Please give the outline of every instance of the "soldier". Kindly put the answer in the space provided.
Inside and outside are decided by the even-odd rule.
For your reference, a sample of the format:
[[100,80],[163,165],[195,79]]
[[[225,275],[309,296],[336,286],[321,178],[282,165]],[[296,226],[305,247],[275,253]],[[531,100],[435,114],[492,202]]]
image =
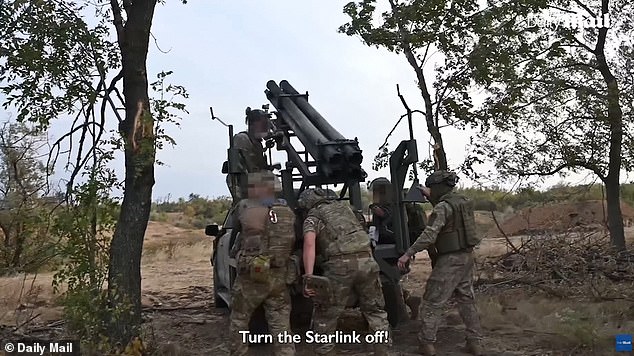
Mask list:
[[[329,282],[331,291],[328,305],[318,305],[314,319],[314,331],[320,334],[334,334],[338,318],[344,310],[350,297],[356,297],[359,302],[360,308],[372,332],[385,330],[390,333],[386,313],[383,309],[383,299],[379,276],[379,267],[372,256],[369,238],[348,203],[334,199],[328,199],[328,193],[318,187],[317,189],[308,189],[301,193],[298,203],[308,213],[303,225],[304,242],[303,249],[303,258],[305,273],[305,282],[304,295],[308,297],[315,296],[317,291],[308,287],[314,271],[316,254],[322,256],[324,261],[320,266]],[[322,355],[335,355],[335,343],[327,343],[316,347],[315,352]],[[388,343],[374,345],[375,355],[387,355]]]
[[473,248],[481,241],[475,232],[475,220],[471,201],[453,191],[458,179],[455,173],[442,170],[435,172],[428,177],[425,183],[426,188],[420,188],[434,206],[430,219],[429,224],[415,242],[398,261],[399,268],[404,269],[412,256],[434,244],[438,254],[436,263],[427,282],[423,298],[422,313],[423,328],[420,335],[421,351],[424,355],[436,355],[434,345],[443,307],[453,295],[457,298],[459,312],[466,327],[467,350],[473,355],[481,355],[481,326],[475,303],[473,284],[474,262]]
[[[373,204],[369,205],[372,213],[372,226],[375,226],[378,233],[378,244],[395,244],[395,239],[393,230],[392,211],[394,202],[391,182],[385,177],[375,178],[370,184],[369,187],[372,193]],[[397,301],[399,317],[397,319],[405,318],[400,315],[406,314],[405,304],[410,308],[410,319],[415,321],[418,317],[421,302],[420,297],[412,296],[410,292],[399,286],[394,286],[394,288],[389,288],[385,285],[385,291],[390,290],[394,290],[398,299],[402,299],[402,302]],[[410,220],[408,215],[408,225],[410,232],[419,228],[410,224],[418,222],[414,219]],[[396,320],[391,320],[391,321],[395,326]]]
[[[247,107],[246,112],[246,122],[248,126],[247,130],[234,135],[233,140],[234,147],[240,151],[241,160],[246,173],[253,173],[263,171],[269,168],[265,154],[265,149],[262,143],[269,131],[270,125],[270,117],[265,111],[257,109],[253,110]],[[235,202],[240,200],[246,198],[246,192],[241,192],[238,175],[227,175],[227,183]]]
[[295,354],[295,346],[291,343],[279,344],[276,335],[290,329],[290,315],[291,303],[286,281],[287,265],[295,243],[294,223],[295,219],[294,213],[283,200],[274,199],[274,175],[269,172],[248,174],[248,199],[241,200],[238,204],[238,214],[240,234],[233,249],[238,262],[238,271],[232,291],[232,306],[230,327],[231,331],[231,355],[247,355],[248,345],[242,342],[240,331],[249,331],[249,322],[254,311],[263,304],[270,331],[273,336],[275,354],[286,356]]

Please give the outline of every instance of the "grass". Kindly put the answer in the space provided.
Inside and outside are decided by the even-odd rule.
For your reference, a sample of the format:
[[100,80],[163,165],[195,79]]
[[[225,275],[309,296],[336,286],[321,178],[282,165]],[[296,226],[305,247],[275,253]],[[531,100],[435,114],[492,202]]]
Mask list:
[[634,311],[630,302],[621,301],[586,302],[575,300],[556,300],[538,295],[527,295],[520,289],[513,291],[502,291],[493,295],[479,297],[478,306],[483,327],[495,333],[509,333],[530,336],[529,342],[536,342],[543,347],[550,350],[574,349],[599,352],[604,351],[612,347],[615,335],[628,332],[634,329]]

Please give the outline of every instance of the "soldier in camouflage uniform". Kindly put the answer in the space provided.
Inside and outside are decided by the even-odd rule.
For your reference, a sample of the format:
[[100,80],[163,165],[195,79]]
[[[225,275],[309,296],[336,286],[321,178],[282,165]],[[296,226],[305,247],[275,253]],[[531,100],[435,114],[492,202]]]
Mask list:
[[232,251],[236,256],[238,263],[238,271],[232,291],[232,307],[230,320],[231,342],[231,355],[247,355],[248,345],[242,342],[242,335],[238,332],[249,330],[249,322],[253,313],[259,306],[263,305],[271,334],[273,335],[275,356],[288,356],[295,355],[295,348],[293,343],[279,344],[276,336],[285,331],[290,331],[291,300],[286,282],[288,261],[295,243],[294,223],[295,219],[294,212],[287,206],[285,201],[274,198],[274,175],[269,172],[248,174],[248,199],[241,200],[238,204],[238,214],[240,233]]
[[[269,132],[270,122],[269,114],[262,110],[257,109],[253,110],[246,108],[246,122],[248,126],[247,131],[240,132],[234,135],[233,140],[233,146],[239,150],[245,174],[258,172],[269,169],[265,153],[265,149],[262,142]],[[240,200],[246,198],[246,192],[242,192],[240,187],[238,175],[231,174],[227,176],[227,184],[235,203]]]
[[474,355],[481,355],[481,326],[475,303],[473,284],[474,262],[473,247],[479,243],[479,238],[475,232],[475,221],[472,203],[463,196],[453,192],[458,179],[454,172],[436,171],[427,178],[423,192],[434,206],[429,224],[416,241],[399,260],[399,268],[404,269],[412,256],[434,244],[438,254],[436,263],[427,282],[423,299],[422,313],[423,327],[420,337],[422,354],[427,355],[436,355],[434,346],[437,331],[444,306],[453,295],[457,298],[459,312],[466,327],[467,350]]
[[[390,332],[386,313],[383,309],[383,299],[379,276],[379,267],[372,256],[369,238],[347,202],[328,198],[328,193],[318,188],[305,190],[300,196],[299,205],[308,212],[303,224],[304,243],[303,250],[303,258],[305,273],[304,279],[309,282],[314,271],[316,254],[322,255],[324,261],[320,266],[330,282],[331,292],[328,305],[318,305],[314,317],[314,331],[321,334],[334,334],[338,318],[345,309],[347,301],[352,297],[358,298],[361,311],[367,321],[371,332],[383,330]],[[335,355],[335,344],[317,344],[315,353],[322,355]],[[386,355],[390,343],[374,345],[376,356]],[[304,294],[309,297],[315,295],[315,291],[305,287]]]

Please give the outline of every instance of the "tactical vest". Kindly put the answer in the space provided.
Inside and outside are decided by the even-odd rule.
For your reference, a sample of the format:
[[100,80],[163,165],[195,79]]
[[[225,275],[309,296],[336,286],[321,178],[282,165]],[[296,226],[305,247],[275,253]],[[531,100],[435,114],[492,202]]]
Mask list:
[[287,263],[295,244],[295,234],[294,227],[295,213],[283,202],[278,200],[273,205],[269,206],[258,204],[245,204],[241,207],[240,220],[242,229],[241,236],[241,256],[247,259],[260,256],[268,259],[271,267],[285,267]]
[[364,230],[355,214],[346,201],[329,200],[320,203],[314,208],[316,212],[316,216],[325,223],[325,229],[319,234],[317,245],[319,252],[326,260],[334,256],[370,251],[370,240],[368,235]]
[[481,240],[475,229],[475,222],[473,206],[473,202],[465,197],[455,193],[449,193],[442,197],[440,201],[444,201],[451,207],[453,219],[448,220],[438,235],[435,245],[439,254],[442,254],[464,250],[476,246]]

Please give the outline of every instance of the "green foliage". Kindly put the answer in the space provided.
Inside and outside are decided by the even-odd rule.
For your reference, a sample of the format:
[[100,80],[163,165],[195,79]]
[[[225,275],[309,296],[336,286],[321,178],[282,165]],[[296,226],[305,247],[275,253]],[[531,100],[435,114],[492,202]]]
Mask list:
[[111,157],[102,155],[85,173],[87,181],[71,189],[69,203],[57,215],[52,232],[60,238],[57,252],[62,260],[54,276],[53,285],[56,293],[63,293],[64,316],[70,330],[84,342],[87,347],[105,347],[104,339],[112,319],[123,305],[109,306],[107,293],[104,289],[108,277],[109,257],[109,245],[119,212],[119,201],[110,197],[110,191],[118,185],[115,173],[105,166]]
[[6,121],[0,129],[0,226],[2,243],[0,243],[0,275],[14,272],[35,271],[46,263],[52,256],[51,249],[54,243],[49,237],[48,231],[51,212],[57,203],[55,198],[46,197],[48,190],[47,178],[50,170],[40,159],[39,151],[46,143],[45,137],[39,132],[24,124]]
[[[175,140],[166,134],[164,124],[172,124],[179,127],[181,118],[177,113],[189,113],[186,109],[185,104],[179,102],[175,100],[188,98],[188,94],[183,86],[171,84],[166,85],[165,81],[167,77],[173,73],[172,71],[162,71],[157,76],[157,80],[149,85],[158,97],[156,98],[150,98],[150,103],[152,108],[153,116],[155,123],[155,150],[163,149],[165,142],[173,146],[176,145]],[[158,160],[156,162],[159,166],[164,164]]]
[[[496,187],[484,188],[469,188],[459,189],[459,191],[475,201],[476,205],[476,210],[490,210],[491,202],[497,211],[503,211],[508,208],[519,209],[531,206],[550,203],[563,202],[579,202],[591,200],[600,200],[605,199],[605,194],[603,186],[599,184],[594,184],[573,186],[558,184],[544,191],[539,191],[532,188],[524,188],[513,191],[506,191]],[[621,186],[622,200],[629,205],[634,206],[634,184],[624,184]]]
[[[564,24],[557,27],[548,25],[538,26],[528,21],[529,15],[536,19],[563,13],[556,8],[570,9],[584,16],[595,17],[588,12],[599,10],[582,8],[584,1],[573,4],[568,2],[540,1],[514,1],[492,4],[477,15],[473,32],[477,34],[478,43],[469,56],[469,68],[467,74],[486,97],[483,104],[471,111],[448,109],[448,115],[478,123],[480,134],[473,140],[470,155],[481,161],[493,159],[500,179],[511,179],[518,176],[543,176],[588,170],[604,180],[608,174],[608,165],[612,164],[611,172],[632,169],[632,136],[626,133],[634,130],[634,120],[631,102],[634,97],[634,78],[631,74],[634,50],[628,38],[631,27],[629,20],[634,14],[631,4],[624,1],[606,1],[612,24],[610,29],[578,28]],[[608,157],[609,150],[619,150],[612,157]]]
[[[180,198],[176,201],[171,201],[167,199],[153,203],[152,209],[151,220],[163,222],[172,222],[176,227],[201,229],[211,223],[222,224],[231,206],[232,199],[224,196],[213,199],[205,198],[193,193],[189,195],[188,199]],[[182,213],[176,221],[170,221],[167,213]]]
[[117,68],[119,57],[116,43],[110,40],[109,19],[103,6],[97,6],[97,20],[94,26],[89,25],[80,16],[91,4],[87,1],[3,1],[0,7],[0,60],[0,84],[6,84],[0,87],[0,92],[6,95],[5,108],[13,106],[17,109],[19,121],[30,121],[47,128],[50,120],[68,114],[74,113],[87,102],[94,102],[99,91],[105,89],[105,82],[96,91],[91,77],[101,77],[104,81],[106,68]]
[[[425,106],[424,111],[416,110],[412,111],[424,114],[428,131],[436,144],[434,157],[421,162],[421,169],[425,172],[431,173],[436,165],[441,166],[447,163],[441,143],[441,128],[450,125],[461,128],[470,123],[467,116],[455,113],[467,112],[472,108],[470,87],[471,78],[465,74],[469,64],[468,55],[475,47],[476,41],[472,28],[476,26],[474,14],[479,10],[477,2],[466,0],[451,1],[393,0],[383,1],[364,0],[351,2],[344,6],[343,11],[351,20],[340,27],[338,31],[349,36],[358,36],[367,45],[403,54],[414,71]],[[430,80],[423,69],[431,58],[437,54],[444,56],[444,63],[435,68],[436,78]],[[391,153],[384,144],[374,160],[373,169],[377,169],[387,166]],[[472,159],[464,161],[460,169],[471,175],[476,175],[472,167],[477,161]],[[377,8],[384,4],[389,10],[380,13]]]

